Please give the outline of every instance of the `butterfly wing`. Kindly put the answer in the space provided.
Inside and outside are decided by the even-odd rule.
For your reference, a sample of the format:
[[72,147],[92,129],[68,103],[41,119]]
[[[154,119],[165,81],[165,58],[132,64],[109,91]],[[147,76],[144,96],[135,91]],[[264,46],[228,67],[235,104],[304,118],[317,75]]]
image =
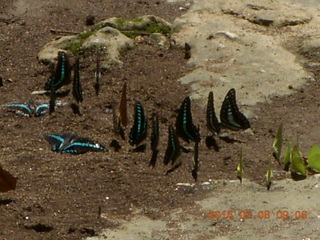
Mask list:
[[75,99],[78,103],[83,101],[83,93],[81,84],[80,80],[79,65],[79,59],[77,58],[74,66],[74,70],[73,87],[73,95]]
[[76,138],[76,134],[60,133],[62,134],[48,134],[44,135],[44,137],[51,145],[52,146],[51,149],[53,151],[59,152],[60,151],[71,142],[72,139]]
[[200,134],[198,128],[193,124],[191,110],[191,102],[190,97],[186,97],[183,102],[180,108],[177,118],[176,122],[176,126],[177,134],[181,137],[187,142],[192,141],[199,142],[200,140]]
[[159,125],[158,114],[155,113],[152,118],[152,125],[151,142],[151,148],[153,151],[157,150],[157,148],[159,140]]
[[171,162],[173,165],[176,159],[177,159],[181,152],[181,149],[179,141],[176,135],[174,127],[171,124],[168,129],[168,145],[165,153],[164,160],[164,164],[167,165],[171,160]]
[[76,137],[71,140],[70,143],[63,147],[64,148],[60,150],[60,153],[64,153],[79,154],[85,153],[89,151],[106,151],[107,149],[103,146],[97,143],[96,143],[90,139],[81,137]]
[[245,117],[245,115],[240,112],[236,102],[236,93],[234,88],[230,89],[225,98],[222,105],[220,113],[220,117],[221,125],[232,130],[237,130],[250,128],[250,124],[249,120]]
[[220,129],[220,125],[215,112],[214,105],[214,96],[212,90],[209,94],[208,99],[206,117],[207,123],[207,127],[214,135],[214,133],[218,133],[219,135]]
[[129,143],[132,145],[137,145],[145,138],[147,129],[147,121],[145,117],[144,110],[140,102],[137,102],[135,105],[135,111],[134,124],[132,128],[131,129],[129,136]]
[[127,125],[128,120],[127,113],[127,106],[126,89],[127,87],[126,82],[125,82],[122,89],[121,99],[119,109],[119,119],[122,126],[126,127]]
[[13,104],[9,104],[1,105],[7,109],[7,111],[14,112],[19,115],[27,117],[31,117],[33,113],[33,111],[30,106],[26,104],[16,103],[11,103]]
[[34,117],[39,117],[47,113],[49,109],[50,105],[51,104],[46,103],[45,104],[41,104],[37,106],[36,106],[34,115],[36,116]]

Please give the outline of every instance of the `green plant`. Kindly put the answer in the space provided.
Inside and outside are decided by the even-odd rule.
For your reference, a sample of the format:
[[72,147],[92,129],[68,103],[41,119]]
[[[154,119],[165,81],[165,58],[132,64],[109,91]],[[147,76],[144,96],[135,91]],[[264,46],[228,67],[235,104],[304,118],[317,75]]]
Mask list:
[[80,49],[81,49],[82,43],[80,40],[79,42],[77,42],[73,43],[70,47],[70,51],[75,55],[79,53]]
[[242,183],[243,171],[243,158],[242,149],[240,149],[239,158],[239,162],[237,168],[237,176],[240,180],[240,183]]
[[271,186],[272,182],[271,180],[273,176],[272,167],[272,163],[273,162],[269,161],[269,165],[268,170],[266,174],[266,182],[267,190],[269,190]]
[[311,148],[309,152],[308,159],[308,167],[313,170],[320,172],[320,150],[318,145],[316,144],[314,144]]

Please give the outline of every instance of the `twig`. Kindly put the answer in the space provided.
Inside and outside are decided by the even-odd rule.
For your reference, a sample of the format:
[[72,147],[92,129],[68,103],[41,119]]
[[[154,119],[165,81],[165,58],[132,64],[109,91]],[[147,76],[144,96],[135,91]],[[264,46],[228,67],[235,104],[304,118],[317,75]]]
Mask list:
[[79,34],[79,32],[67,31],[63,30],[59,30],[51,29],[50,32],[56,34]]

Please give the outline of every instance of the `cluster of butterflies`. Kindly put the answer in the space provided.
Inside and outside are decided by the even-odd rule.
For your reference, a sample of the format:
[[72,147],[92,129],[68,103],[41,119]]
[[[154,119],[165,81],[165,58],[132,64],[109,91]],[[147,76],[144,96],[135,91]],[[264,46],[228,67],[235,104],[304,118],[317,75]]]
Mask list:
[[[192,120],[191,105],[190,97],[186,97],[182,103],[176,120],[175,127],[169,124],[168,131],[168,143],[163,162],[166,165],[170,163],[174,166],[166,172],[169,173],[173,171],[181,165],[181,161],[176,164],[176,160],[184,149],[179,142],[179,137],[188,143],[191,141],[195,143],[194,152],[194,167],[192,171],[192,176],[196,179],[199,166],[198,155],[198,145],[201,139],[200,136],[199,127],[195,126]],[[38,117],[54,111],[56,103],[56,96],[63,93],[56,91],[65,85],[68,85],[71,81],[71,68],[66,53],[59,50],[57,63],[53,69],[51,76],[45,84],[44,88],[50,95],[50,102],[37,105],[33,102],[29,102],[28,104],[16,103],[7,104],[3,105],[8,111],[12,111],[20,115],[29,117],[33,116]],[[214,109],[214,99],[213,92],[209,92],[206,117],[207,121],[207,128],[211,131],[213,135],[219,134],[222,127],[233,130],[237,130],[250,128],[250,124],[247,118],[239,110],[236,100],[236,91],[232,87],[225,97],[220,112],[220,122],[219,122]],[[106,151],[106,148],[90,139],[78,136],[72,133],[61,133],[57,134],[48,134],[43,137],[52,145],[52,151],[63,153],[80,154],[89,151]],[[134,108],[134,123],[129,134],[129,141],[130,145],[136,145],[135,151],[145,151],[146,145],[140,145],[147,135],[147,121],[142,104],[136,101]],[[124,139],[124,129],[127,125],[128,119],[127,114],[126,83],[124,83],[119,108],[113,108],[114,131]],[[159,125],[158,116],[155,112],[152,117],[151,145],[152,155],[150,162],[150,166],[155,166],[158,154],[159,132]],[[76,59],[73,69],[73,85],[72,92],[77,104],[83,101],[83,95],[80,81],[79,66],[79,59]],[[97,55],[97,69],[95,74],[96,78],[95,90],[98,96],[99,91],[99,80],[101,76],[99,60],[99,55]],[[113,140],[110,146],[114,147],[117,152],[121,147],[117,140]],[[80,113],[78,105],[73,110]]]
[[[19,115],[29,117],[33,116],[38,117],[42,116],[48,112],[51,113],[55,111],[56,101],[56,96],[63,96],[68,94],[70,90],[57,92],[62,86],[67,85],[71,82],[71,67],[69,63],[68,57],[64,51],[58,51],[57,64],[52,66],[52,73],[45,84],[43,89],[47,91],[46,93],[50,95],[50,99],[49,103],[44,103],[37,106],[32,100],[27,103],[13,103],[2,105],[9,111],[14,112]],[[72,90],[73,96],[77,103],[71,105],[75,113],[80,113],[78,104],[83,101],[83,93],[81,84],[80,80],[79,65],[79,59],[76,59],[75,63],[73,67],[73,85]]]
[[[182,151],[189,151],[180,145],[179,137],[188,143],[191,141],[195,143],[194,152],[194,167],[192,171],[192,175],[196,181],[199,167],[198,154],[198,145],[201,140],[199,129],[199,127],[195,126],[192,119],[191,106],[191,102],[190,97],[186,97],[180,107],[176,121],[175,126],[169,124],[168,131],[168,143],[163,162],[167,166],[171,161],[172,167],[167,172],[167,174],[175,170],[182,164],[180,160],[177,164],[176,161]],[[250,128],[250,123],[243,113],[240,112],[236,101],[236,92],[232,87],[225,97],[220,112],[220,122],[219,122],[214,109],[214,99],[213,92],[209,92],[206,117],[207,121],[207,128],[211,131],[213,135],[219,134],[222,127],[234,130],[246,129]],[[145,145],[138,145],[146,138],[147,128],[147,121],[142,104],[139,102],[135,103],[134,123],[129,134],[129,143],[132,145],[137,145],[137,149],[144,151]],[[155,166],[158,153],[159,133],[159,125],[158,116],[155,112],[152,117],[152,130],[150,139],[151,143],[152,156],[149,165]],[[124,110],[125,96],[125,92],[126,87],[124,84],[119,110],[114,109],[114,127],[115,133],[120,134],[124,139],[124,132],[122,127],[122,123],[127,121],[126,110]],[[121,120],[126,119],[125,121]]]

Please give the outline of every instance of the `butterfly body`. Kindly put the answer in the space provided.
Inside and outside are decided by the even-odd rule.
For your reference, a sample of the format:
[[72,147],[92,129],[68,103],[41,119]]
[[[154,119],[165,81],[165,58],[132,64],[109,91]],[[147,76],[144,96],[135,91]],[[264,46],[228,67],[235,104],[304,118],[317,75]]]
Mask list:
[[200,134],[198,128],[193,124],[191,110],[191,102],[190,97],[186,97],[183,102],[181,106],[177,117],[176,124],[176,128],[178,135],[184,139],[187,142],[191,141],[198,142],[200,141]]
[[135,111],[134,124],[132,128],[131,129],[129,136],[129,143],[132,145],[138,145],[144,139],[146,135],[147,125],[147,121],[145,117],[144,110],[140,102],[137,102],[135,105]]
[[226,96],[224,100],[221,108],[220,115],[221,126],[237,131],[237,130],[250,128],[250,123],[243,113],[240,112],[236,102],[236,93],[234,88],[230,89]]
[[97,143],[96,143],[90,139],[82,137],[78,137],[76,134],[63,133],[59,134],[48,134],[43,137],[51,144],[51,150],[54,151],[59,152],[62,154],[67,153],[76,154],[80,154],[85,153],[89,151],[106,151],[107,149],[103,146]]
[[42,104],[35,106],[34,104],[30,104],[16,103],[13,103],[9,104],[5,104],[1,106],[5,107],[8,111],[12,112],[16,112],[15,113],[21,116],[27,117],[31,117],[33,116],[38,117],[43,115],[47,113],[49,108],[49,104]]

